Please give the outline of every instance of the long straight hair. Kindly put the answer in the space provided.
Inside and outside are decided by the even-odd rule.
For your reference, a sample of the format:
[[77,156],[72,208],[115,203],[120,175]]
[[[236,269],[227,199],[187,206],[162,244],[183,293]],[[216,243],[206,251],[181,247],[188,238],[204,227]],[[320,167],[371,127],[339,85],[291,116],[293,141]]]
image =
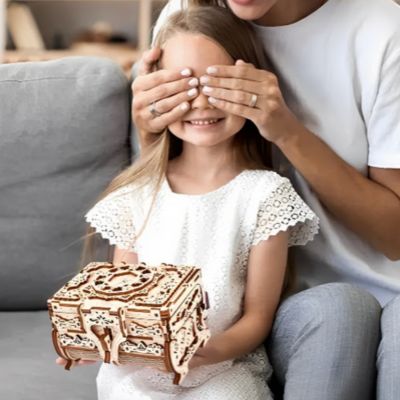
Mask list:
[[[225,7],[219,7],[219,1],[209,2],[199,0],[191,2],[191,6],[170,16],[158,33],[154,43],[157,47],[162,47],[170,37],[178,33],[187,33],[204,35],[222,46],[232,58],[235,61],[239,59],[252,64],[257,68],[261,68],[266,65],[266,58],[262,47],[258,43],[251,25],[235,16]],[[168,161],[178,156],[182,151],[182,141],[165,129],[146,149],[141,157],[115,177],[97,199],[95,203],[103,199],[111,193],[127,185],[134,183],[139,187],[150,183],[153,190],[153,200],[144,225],[148,218],[156,196],[167,171]],[[248,169],[271,169],[271,144],[262,138],[254,124],[247,120],[243,128],[234,137],[234,148]],[[95,257],[93,237],[97,232],[88,223],[84,240],[84,244],[80,264],[81,268]],[[142,225],[138,237],[145,227]],[[200,6],[207,3],[209,6]]]

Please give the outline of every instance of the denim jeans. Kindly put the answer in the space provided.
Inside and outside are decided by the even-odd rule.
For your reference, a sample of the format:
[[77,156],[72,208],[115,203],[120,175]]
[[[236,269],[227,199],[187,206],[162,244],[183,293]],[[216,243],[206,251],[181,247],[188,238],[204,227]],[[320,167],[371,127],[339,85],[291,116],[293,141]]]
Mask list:
[[388,303],[383,309],[381,319],[381,329],[382,337],[379,345],[377,359],[378,374],[377,387],[377,400],[396,400],[400,399],[400,295]]
[[[400,398],[400,298],[387,305],[382,313],[380,304],[372,295],[362,289],[343,283],[330,283],[311,288],[291,296],[282,302],[277,312],[276,318],[267,345],[268,352],[277,379],[284,387],[284,400],[374,400],[395,400]],[[380,322],[382,323],[382,339],[381,343]],[[379,371],[377,380],[377,366]]]

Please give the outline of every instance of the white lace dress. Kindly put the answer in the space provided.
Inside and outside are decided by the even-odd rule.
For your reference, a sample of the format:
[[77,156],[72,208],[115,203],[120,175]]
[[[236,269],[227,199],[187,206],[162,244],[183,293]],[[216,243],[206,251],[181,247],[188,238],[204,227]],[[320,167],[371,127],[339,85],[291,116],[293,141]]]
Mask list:
[[[208,325],[212,334],[221,333],[240,319],[246,278],[246,268],[251,247],[281,231],[290,229],[290,245],[302,245],[311,240],[318,230],[318,218],[296,193],[288,180],[271,171],[245,170],[223,186],[209,193],[197,195],[178,194],[171,191],[168,182],[164,180],[145,229],[136,241],[136,235],[142,226],[150,204],[150,188],[137,188],[132,184],[115,191],[99,202],[84,217],[101,235],[119,248],[132,250],[138,253],[139,260],[151,265],[162,263],[194,265],[201,267],[204,287],[209,296]],[[266,400],[272,398],[266,382],[272,372],[264,349],[261,345],[256,351],[239,359],[227,361],[191,370],[180,387],[172,384],[172,375],[148,368],[138,368],[135,364],[119,366],[102,363],[97,378],[98,400],[146,400],[150,399],[237,400]]]

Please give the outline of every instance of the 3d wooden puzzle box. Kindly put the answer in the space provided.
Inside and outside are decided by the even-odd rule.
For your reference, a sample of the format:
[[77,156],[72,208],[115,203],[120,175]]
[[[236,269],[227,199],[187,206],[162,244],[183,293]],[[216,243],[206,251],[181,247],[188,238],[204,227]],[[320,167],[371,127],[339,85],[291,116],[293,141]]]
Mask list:
[[206,311],[208,307],[206,293],[202,290],[200,269],[195,267],[167,265],[151,266],[144,264],[115,264],[104,262],[93,262],[84,267],[79,273],[58,291],[47,302],[53,329],[52,334],[54,346],[59,356],[69,361],[65,368],[70,369],[73,359],[100,360],[118,365],[133,362],[143,365],[150,365],[163,370],[175,373],[174,383],[179,384],[187,373],[189,361],[198,348],[204,345],[210,336],[205,323]]

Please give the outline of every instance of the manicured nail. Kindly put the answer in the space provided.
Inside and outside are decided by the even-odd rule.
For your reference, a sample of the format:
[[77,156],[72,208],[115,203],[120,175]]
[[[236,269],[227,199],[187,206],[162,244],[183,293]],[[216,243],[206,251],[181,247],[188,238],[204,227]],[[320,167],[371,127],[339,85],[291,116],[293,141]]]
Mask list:
[[197,95],[198,94],[198,90],[195,88],[191,88],[193,89],[190,89],[187,93],[189,97],[192,97]]
[[208,74],[214,74],[218,72],[217,68],[215,67],[208,67],[206,71],[207,71]]
[[205,84],[209,83],[209,77],[205,76],[201,76],[203,77],[200,77],[200,82],[201,84]]
[[189,85],[193,87],[194,87],[198,86],[199,82],[197,78],[193,78],[189,81]]
[[210,103],[215,104],[217,101],[218,100],[212,97],[209,97],[208,100]]
[[203,92],[207,93],[211,93],[213,90],[214,89],[208,86],[204,86],[203,88]]
[[188,68],[187,68],[183,70],[182,69],[181,74],[183,76],[190,76],[191,74],[191,70]]
[[185,102],[180,105],[180,109],[183,111],[185,111],[189,109],[189,104],[186,102]]

